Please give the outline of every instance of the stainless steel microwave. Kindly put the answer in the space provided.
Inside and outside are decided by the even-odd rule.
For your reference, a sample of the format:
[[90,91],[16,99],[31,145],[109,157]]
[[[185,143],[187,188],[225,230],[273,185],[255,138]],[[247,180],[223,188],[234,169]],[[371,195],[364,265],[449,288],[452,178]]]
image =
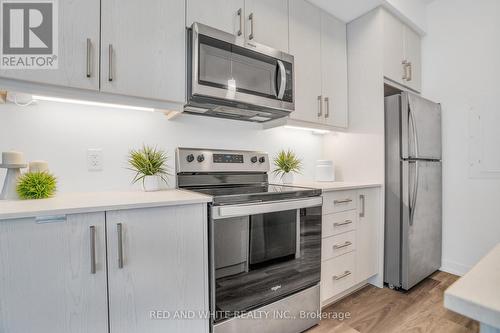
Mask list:
[[184,108],[184,112],[256,122],[265,122],[270,120],[288,116],[294,109],[294,57],[288,54],[257,43],[246,41],[231,34],[207,26],[199,23],[194,23],[188,31],[188,49],[187,102]]

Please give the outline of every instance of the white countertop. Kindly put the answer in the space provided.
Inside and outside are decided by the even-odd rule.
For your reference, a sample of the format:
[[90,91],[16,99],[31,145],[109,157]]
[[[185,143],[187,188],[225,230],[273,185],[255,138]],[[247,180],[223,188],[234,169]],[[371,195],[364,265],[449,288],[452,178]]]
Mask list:
[[292,183],[293,186],[304,187],[308,187],[320,189],[324,191],[324,192],[342,190],[347,190],[364,188],[375,187],[379,187],[382,185],[378,183],[364,182],[317,182],[313,181],[309,182],[299,182],[301,181]]
[[467,273],[453,284],[445,291],[444,304],[446,308],[490,326],[500,329],[500,243],[494,249],[483,258]]
[[126,192],[104,192],[82,193],[73,193],[61,194],[53,198],[37,200],[20,200],[16,201],[6,200],[0,200],[0,220],[6,219],[30,217],[49,215],[58,215],[104,211],[138,208],[146,208],[164,206],[203,203],[212,202],[212,197],[189,191],[172,189],[163,191],[151,192],[132,191]]

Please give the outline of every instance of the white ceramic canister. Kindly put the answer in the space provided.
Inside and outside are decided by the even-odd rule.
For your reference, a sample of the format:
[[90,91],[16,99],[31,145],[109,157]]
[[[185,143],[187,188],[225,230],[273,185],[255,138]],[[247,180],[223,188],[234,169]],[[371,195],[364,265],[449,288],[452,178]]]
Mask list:
[[316,163],[316,181],[321,182],[335,181],[335,173],[333,161],[329,160],[318,160]]

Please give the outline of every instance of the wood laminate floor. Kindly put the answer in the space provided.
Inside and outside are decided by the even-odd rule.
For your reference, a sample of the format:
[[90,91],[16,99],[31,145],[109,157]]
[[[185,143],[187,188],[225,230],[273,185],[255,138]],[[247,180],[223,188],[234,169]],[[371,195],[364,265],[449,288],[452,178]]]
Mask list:
[[336,319],[323,319],[319,325],[307,331],[307,333],[395,333],[404,332],[427,333],[468,333],[479,332],[479,326],[477,322],[447,310],[443,306],[443,294],[447,287],[457,280],[457,276],[442,272],[437,272],[406,293],[391,290],[387,288],[380,289],[370,285],[365,287],[323,310],[330,314],[331,318],[336,313],[350,313],[350,318],[342,320]]

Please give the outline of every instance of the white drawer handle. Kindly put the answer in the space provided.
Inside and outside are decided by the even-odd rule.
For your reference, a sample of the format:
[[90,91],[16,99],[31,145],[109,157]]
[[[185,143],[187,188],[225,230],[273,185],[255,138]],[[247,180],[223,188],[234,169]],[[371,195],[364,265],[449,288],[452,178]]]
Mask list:
[[333,276],[334,281],[335,280],[339,280],[348,276],[352,274],[351,271],[345,271],[344,273],[338,276],[334,275],[336,276]]
[[338,227],[346,225],[353,223],[353,221],[351,220],[345,220],[344,222],[340,222],[334,223],[334,227]]
[[343,204],[352,202],[353,200],[349,198],[341,200],[334,200],[334,204]]
[[348,241],[347,241],[343,244],[337,244],[333,246],[333,249],[339,249],[350,246],[351,244],[352,246],[352,242]]

